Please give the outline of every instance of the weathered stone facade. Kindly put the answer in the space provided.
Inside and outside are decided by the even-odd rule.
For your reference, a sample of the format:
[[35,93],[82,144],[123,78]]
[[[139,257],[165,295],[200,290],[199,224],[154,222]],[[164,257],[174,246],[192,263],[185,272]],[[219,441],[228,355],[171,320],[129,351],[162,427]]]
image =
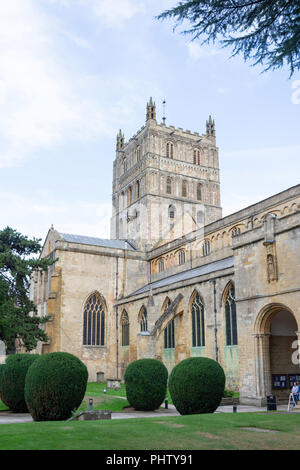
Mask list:
[[[51,341],[40,346],[40,352],[67,351],[76,355],[87,364],[90,382],[101,379],[122,379],[127,365],[133,360],[146,357],[157,358],[165,363],[169,371],[182,359],[193,356],[205,356],[218,360],[226,372],[227,387],[240,391],[241,403],[261,403],[269,393],[274,392],[274,375],[300,374],[299,363],[293,363],[292,356],[298,343],[300,315],[300,184],[226,217],[221,218],[218,152],[216,145],[214,122],[209,118],[205,134],[201,135],[156,122],[154,104],[151,99],[147,106],[146,125],[126,144],[122,132],[118,134],[113,183],[113,211],[110,240],[62,234],[51,228],[47,236],[41,256],[51,256],[59,259],[46,275],[36,277],[32,285],[32,293],[40,315],[51,314],[52,319],[45,328]],[[284,397],[289,389],[283,388],[275,392]]]

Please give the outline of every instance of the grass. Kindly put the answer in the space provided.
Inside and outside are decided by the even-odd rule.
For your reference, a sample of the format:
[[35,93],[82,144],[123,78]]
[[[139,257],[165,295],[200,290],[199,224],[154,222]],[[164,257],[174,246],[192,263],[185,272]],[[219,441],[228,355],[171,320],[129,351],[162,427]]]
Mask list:
[[[133,450],[226,450],[295,450],[300,448],[300,415],[279,414],[275,413],[220,413],[163,418],[159,417],[155,418],[89,421],[51,422],[12,424],[0,425],[0,450],[7,450]],[[274,432],[260,432],[256,430],[245,430],[241,428],[258,428]]]

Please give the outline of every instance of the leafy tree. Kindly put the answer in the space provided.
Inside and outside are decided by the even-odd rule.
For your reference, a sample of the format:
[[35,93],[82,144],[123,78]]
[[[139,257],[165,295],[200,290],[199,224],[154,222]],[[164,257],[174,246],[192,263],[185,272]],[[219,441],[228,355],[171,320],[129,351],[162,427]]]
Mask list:
[[175,28],[186,19],[192,24],[190,29],[183,31],[183,34],[193,34],[193,39],[204,38],[201,44],[219,41],[224,47],[233,46],[233,56],[240,53],[244,55],[244,60],[253,59],[255,65],[261,62],[265,67],[264,71],[282,67],[285,61],[289,66],[291,75],[300,68],[300,0],[185,0],[180,2],[173,8],[162,12],[157,19],[176,18]]
[[47,341],[48,337],[40,326],[49,320],[49,315],[42,318],[36,316],[37,309],[34,303],[29,298],[30,277],[35,270],[44,271],[57,260],[32,258],[32,255],[36,255],[40,253],[41,249],[40,240],[35,238],[32,240],[7,226],[4,230],[0,231],[0,339],[5,343],[7,354],[14,352],[16,345],[16,339],[28,352],[36,347],[38,341]]

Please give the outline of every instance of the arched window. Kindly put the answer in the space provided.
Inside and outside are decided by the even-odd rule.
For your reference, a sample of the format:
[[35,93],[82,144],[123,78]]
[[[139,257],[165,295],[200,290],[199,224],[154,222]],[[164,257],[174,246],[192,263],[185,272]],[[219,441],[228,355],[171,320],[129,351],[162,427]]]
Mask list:
[[200,165],[200,150],[196,149],[194,149],[194,161],[193,159],[194,164],[196,164]]
[[171,177],[167,177],[167,179],[166,190],[167,194],[172,194],[172,179]]
[[140,183],[138,180],[136,183],[136,198],[137,200],[140,196]]
[[202,186],[199,182],[197,185],[197,200],[202,200]]
[[228,290],[225,301],[225,311],[226,333],[226,345],[238,345],[237,332],[237,324],[236,311],[235,294],[235,290],[233,285],[231,284]]
[[121,324],[122,334],[121,345],[124,346],[128,346],[129,344],[129,318],[127,312],[124,310],[121,317]]
[[132,189],[130,185],[127,190],[127,205],[130,205],[132,201]]
[[163,272],[164,270],[164,260],[165,259],[161,258],[158,263],[159,272]]
[[88,299],[85,304],[84,308],[83,331],[83,345],[92,346],[103,346],[105,341],[105,316],[104,303],[99,293],[93,293]]
[[185,263],[185,252],[184,250],[180,250],[178,254],[178,260],[180,265]]
[[174,148],[173,143],[169,142],[168,142],[166,146],[166,156],[169,158],[173,158],[174,156]]
[[174,349],[175,347],[175,343],[174,324],[174,319],[170,321],[164,330],[164,349]]
[[192,304],[191,310],[192,316],[192,347],[198,347],[205,346],[205,338],[204,315],[204,306],[199,294],[197,293],[194,297]]
[[204,215],[203,211],[198,211],[197,214],[197,224],[201,224],[201,226],[204,222]]
[[210,244],[209,240],[204,240],[204,242],[202,248],[202,252],[203,256],[206,256],[210,254]]
[[240,235],[241,231],[239,227],[234,227],[231,233],[232,234],[232,238],[236,236]]
[[140,313],[140,328],[141,332],[146,331],[148,331],[147,318],[147,311],[145,307],[143,306]]
[[185,180],[183,180],[182,185],[182,197],[187,197],[187,181]]

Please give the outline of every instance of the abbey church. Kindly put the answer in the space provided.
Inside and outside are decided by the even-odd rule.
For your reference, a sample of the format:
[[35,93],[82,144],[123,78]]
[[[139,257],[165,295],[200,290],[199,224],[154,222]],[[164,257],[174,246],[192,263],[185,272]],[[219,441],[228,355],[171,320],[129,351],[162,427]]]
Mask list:
[[61,233],[57,227],[51,227],[47,235],[41,256],[59,260],[45,274],[36,273],[31,286],[31,295],[38,308],[38,315],[52,315],[46,326],[49,343],[40,344],[38,352],[66,351],[79,357],[88,367],[90,381],[122,379],[128,364],[136,359],[155,358],[163,362],[170,372],[177,363],[188,357],[206,356],[220,362],[226,374],[226,388],[240,391],[240,403],[262,405],[270,392],[286,398],[292,381],[300,379],[298,347],[300,318],[300,184],[223,218],[220,191],[219,159],[214,120],[209,116],[204,133],[192,132],[157,122],[155,104],[151,98],[147,105],[145,125],[127,142],[121,130],[117,135],[115,160],[113,166],[111,239],[103,239],[73,234]]

